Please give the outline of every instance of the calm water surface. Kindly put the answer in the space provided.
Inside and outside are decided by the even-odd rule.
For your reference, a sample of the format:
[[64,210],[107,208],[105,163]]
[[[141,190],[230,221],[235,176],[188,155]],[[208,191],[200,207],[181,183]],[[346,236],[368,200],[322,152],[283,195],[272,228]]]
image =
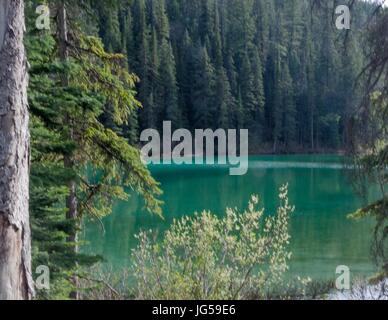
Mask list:
[[143,212],[141,200],[135,196],[127,203],[121,202],[116,204],[113,214],[103,220],[106,233],[101,232],[101,227],[95,223],[86,223],[84,252],[103,255],[109,264],[117,268],[129,267],[130,261],[130,251],[136,245],[135,234],[142,230],[155,229],[162,233],[171,223],[174,218],[192,214],[197,211],[210,210],[218,215],[223,215],[226,207],[245,208],[251,194],[258,194],[268,214],[276,210],[278,189],[282,184],[289,183],[290,200],[297,208],[291,220],[290,230],[292,238],[291,248],[293,255],[290,265],[290,276],[309,276],[315,279],[334,279],[337,265],[349,265],[353,275],[369,275],[375,271],[370,255],[371,233],[373,226],[372,221],[350,221],[346,216],[373,198],[373,189],[369,190],[369,197],[363,198],[355,194],[351,182],[352,170],[342,168],[342,158],[335,156],[308,156],[264,156],[250,157],[248,173],[244,176],[230,176],[227,168],[199,166],[155,166],[150,168],[155,178],[160,181],[164,194],[164,220]]

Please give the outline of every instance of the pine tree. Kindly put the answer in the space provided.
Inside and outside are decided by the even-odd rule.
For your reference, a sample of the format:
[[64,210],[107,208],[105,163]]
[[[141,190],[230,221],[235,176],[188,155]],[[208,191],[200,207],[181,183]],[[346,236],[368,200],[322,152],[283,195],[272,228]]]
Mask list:
[[214,87],[215,83],[214,74],[214,68],[210,60],[206,47],[198,47],[195,59],[195,70],[193,88],[193,102],[192,104],[194,109],[192,110],[193,116],[193,128],[213,128],[214,124],[213,120],[215,115],[214,104]]
[[160,81],[159,85],[158,100],[161,104],[159,106],[163,111],[162,119],[166,121],[171,121],[174,128],[179,128],[180,120],[180,112],[178,108],[178,95],[176,79],[176,67],[171,45],[168,41],[164,39],[161,44],[159,49],[160,55],[160,61],[162,61],[159,67],[159,77]]
[[193,48],[192,41],[187,30],[184,30],[183,37],[181,43],[178,45],[176,45],[178,54],[176,62],[176,75],[178,94],[178,106],[180,111],[181,119],[180,126],[190,129],[192,121],[190,118],[191,114],[190,113],[192,109],[192,79],[191,75],[193,74]]
[[140,112],[140,130],[151,127],[152,122],[148,122],[147,114],[149,93],[148,60],[149,54],[148,41],[149,43],[148,34],[148,28],[146,18],[145,0],[135,0],[133,6],[133,33],[132,31],[134,43],[133,47],[134,53],[130,54],[134,56],[132,67],[133,67],[133,72],[139,77],[140,81],[137,87],[138,95],[138,99],[143,103],[143,108]]
[[[106,110],[106,105],[110,106],[112,120],[117,127],[124,126],[141,105],[135,98],[135,84],[138,78],[126,70],[126,58],[121,54],[107,53],[98,38],[86,35],[74,26],[71,31],[76,37],[63,41],[68,34],[66,30],[66,3],[62,2],[59,6],[58,22],[61,38],[54,34],[47,34],[43,43],[40,37],[30,37],[31,47],[29,52],[31,59],[31,85],[29,97],[31,110],[35,118],[34,122],[36,129],[33,138],[35,148],[33,162],[35,182],[32,189],[32,200],[36,199],[33,213],[34,219],[33,224],[36,230],[41,230],[42,239],[37,231],[36,247],[38,252],[44,253],[51,264],[56,264],[61,255],[64,266],[57,265],[55,269],[63,282],[65,272],[68,280],[83,263],[96,261],[96,257],[86,257],[79,254],[76,249],[79,224],[81,218],[86,215],[98,219],[110,213],[114,199],[126,200],[128,196],[123,187],[130,187],[144,197],[146,207],[151,211],[160,214],[160,202],[156,199],[160,192],[158,185],[140,161],[140,153],[136,148],[128,144],[127,140],[101,122],[101,116]],[[53,238],[45,238],[45,223],[53,223],[58,232],[51,235],[54,237],[53,246],[47,245]],[[43,179],[45,172],[42,168],[47,168],[54,171],[53,176],[58,177],[58,182]],[[58,256],[53,250],[67,244],[69,250],[61,250]],[[55,195],[46,192],[51,190],[59,193]],[[63,195],[68,199],[63,202]],[[46,144],[41,143],[46,138]],[[68,243],[63,242],[65,237]]]
[[292,79],[290,74],[288,64],[286,60],[283,67],[281,83],[281,87],[283,99],[282,101],[283,105],[283,131],[282,138],[285,145],[286,149],[290,150],[295,145],[296,141],[296,108],[294,99],[294,95],[292,83]]
[[[194,101],[199,101],[198,90],[193,88],[198,71],[198,48],[206,47],[209,63],[213,69],[213,92],[208,100],[212,100],[207,116],[215,118],[220,126],[235,126],[237,122],[250,130],[250,142],[258,149],[277,144],[286,151],[296,148],[310,149],[325,148],[339,148],[345,134],[344,125],[349,111],[345,111],[342,92],[338,88],[346,77],[352,83],[356,74],[349,69],[339,72],[344,64],[340,58],[340,48],[336,45],[332,18],[333,4],[329,2],[313,7],[306,1],[291,0],[286,2],[263,0],[193,0],[189,1],[165,0],[134,0],[113,5],[111,10],[104,8],[99,16],[112,19],[113,28],[119,20],[121,45],[126,47],[128,51],[121,51],[129,56],[129,68],[139,76],[140,81],[137,85],[138,97],[143,105],[138,122],[140,129],[159,127],[163,120],[172,119],[177,125],[193,129],[197,125],[194,110],[204,107],[194,105]],[[298,128],[289,142],[285,141],[285,114],[289,114]],[[287,88],[288,97],[275,97],[275,92],[281,92],[285,77],[290,81],[293,88]],[[111,37],[106,44],[107,48],[116,46],[116,37]],[[166,108],[166,87],[173,93],[167,99],[172,102]],[[294,102],[287,104],[293,108],[283,106],[284,99]],[[354,104],[356,97],[347,101],[346,105]],[[205,121],[215,123],[212,118]],[[129,132],[130,137],[135,137],[134,133]],[[357,64],[363,63],[359,58]]]
[[253,55],[252,62],[253,86],[253,92],[255,96],[255,107],[253,111],[252,117],[254,122],[252,129],[254,137],[253,141],[258,141],[263,142],[264,115],[265,97],[264,89],[264,85],[263,70],[262,63],[260,58],[259,49],[254,49],[252,55]]
[[97,2],[97,4],[99,15],[99,35],[103,42],[105,47],[108,52],[122,52],[123,48],[124,48],[121,37],[120,26],[117,4],[113,3],[109,3],[109,7],[104,1],[100,2]]
[[236,102],[232,94],[230,85],[224,65],[223,52],[222,33],[219,9],[215,1],[214,37],[214,50],[215,72],[216,83],[215,84],[215,106],[216,112],[215,116],[217,120],[218,126],[220,128],[229,128],[229,119],[230,114],[235,107]]

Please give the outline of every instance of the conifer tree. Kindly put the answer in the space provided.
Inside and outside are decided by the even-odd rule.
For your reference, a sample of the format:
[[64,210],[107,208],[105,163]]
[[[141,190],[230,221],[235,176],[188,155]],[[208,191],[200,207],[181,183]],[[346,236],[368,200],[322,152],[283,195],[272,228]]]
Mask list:
[[[344,124],[348,116],[344,106],[342,92],[336,88],[342,85],[345,78],[353,82],[357,74],[347,67],[348,63],[340,58],[340,48],[334,40],[343,37],[333,24],[333,13],[334,7],[332,2],[321,2],[321,6],[313,6],[307,1],[292,0],[287,2],[263,0],[162,0],[135,0],[117,3],[109,8],[101,9],[100,18],[112,19],[112,27],[99,35],[107,35],[117,28],[117,20],[120,26],[118,34],[103,38],[107,48],[114,48],[118,38],[128,51],[118,50],[128,55],[129,68],[139,76],[140,81],[137,85],[138,97],[143,105],[138,122],[141,129],[160,126],[163,120],[173,119],[177,127],[182,126],[193,129],[197,124],[195,119],[198,115],[194,110],[203,108],[208,103],[210,107],[206,117],[215,117],[206,121],[225,126],[234,126],[238,123],[250,130],[250,141],[258,149],[269,151],[268,145],[280,145],[285,152],[295,149],[339,148],[345,140]],[[198,74],[198,50],[201,46],[206,48],[209,65],[213,67],[214,92],[199,99],[198,89],[194,89],[195,79]],[[283,106],[284,97],[275,97],[275,93],[285,85],[284,79],[290,80],[293,88],[287,88],[293,112],[289,113],[290,108]],[[291,143],[285,141],[284,114],[290,114],[298,130],[292,134]],[[347,106],[355,103],[356,97],[346,102]],[[358,19],[353,25],[356,29],[363,19]],[[167,99],[164,93],[168,87],[171,94]],[[361,35],[358,31],[353,33],[357,41]],[[364,12],[360,5],[354,12]],[[201,101],[202,106],[196,106],[193,101]],[[355,54],[351,53],[349,59],[358,54],[356,47]],[[361,64],[363,60],[358,58],[356,64]],[[279,70],[275,80],[275,72],[275,67]],[[130,131],[127,135],[136,136]],[[278,54],[281,47],[280,60]]]
[[[35,146],[33,167],[35,176],[35,183],[32,188],[33,200],[38,197],[34,207],[34,226],[44,238],[45,223],[51,221],[59,233],[53,234],[56,245],[50,247],[37,233],[37,250],[48,255],[46,257],[53,265],[58,261],[54,249],[64,244],[62,238],[67,237],[69,250],[60,251],[61,259],[65,266],[56,265],[57,275],[67,271],[68,279],[86,259],[77,252],[77,234],[81,219],[87,215],[98,220],[111,212],[112,204],[115,199],[128,200],[128,195],[123,187],[130,187],[144,197],[145,205],[149,211],[161,214],[160,203],[157,197],[160,193],[158,185],[140,161],[140,153],[136,148],[128,144],[127,140],[101,122],[101,116],[106,110],[106,105],[110,106],[112,119],[118,127],[125,125],[141,105],[136,99],[134,90],[137,77],[127,71],[125,57],[121,54],[107,53],[98,38],[84,34],[74,24],[68,29],[67,7],[77,12],[80,8],[70,7],[70,2],[62,1],[55,7],[58,11],[58,34],[48,34],[44,37],[30,37],[31,74],[30,105],[35,121],[34,136]],[[49,168],[55,171],[55,177],[66,177],[60,183],[44,180],[42,168]],[[59,191],[55,196],[43,191]],[[72,18],[78,17],[76,13],[71,11]],[[89,262],[94,262],[96,258],[90,257]],[[67,198],[64,204],[63,196]]]
[[193,124],[194,128],[214,128],[214,123],[212,120],[215,114],[213,101],[214,97],[214,68],[210,60],[206,47],[200,46],[197,50],[195,61],[195,70],[193,88]]

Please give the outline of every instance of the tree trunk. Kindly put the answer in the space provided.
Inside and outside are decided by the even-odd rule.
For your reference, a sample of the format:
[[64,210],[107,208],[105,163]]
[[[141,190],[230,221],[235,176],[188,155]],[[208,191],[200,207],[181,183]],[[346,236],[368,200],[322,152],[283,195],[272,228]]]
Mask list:
[[310,139],[311,151],[313,152],[315,148],[314,137],[314,112],[315,111],[311,110],[310,121]]
[[[67,62],[68,58],[68,51],[67,44],[68,40],[67,29],[67,17],[65,5],[65,1],[61,1],[58,8],[58,20],[59,42],[59,52],[60,58],[62,62]],[[76,193],[76,183],[72,180],[69,184],[69,195],[67,198],[67,210],[68,208],[67,217],[69,219],[77,219],[78,214],[77,206],[78,208]],[[73,134],[71,117],[68,113],[66,116],[65,122],[68,127],[69,131],[69,137],[72,141],[74,134]],[[71,155],[66,155],[64,160],[64,164],[66,168],[70,169],[74,169],[74,162]],[[63,73],[61,81],[63,87],[69,87],[69,81],[67,75]],[[77,237],[76,233],[69,236],[69,241],[73,242],[77,242]]]
[[24,21],[24,0],[1,0],[0,5],[0,300],[13,300],[30,299],[33,295],[33,284],[31,270],[31,244],[29,220],[29,120],[27,105],[27,65],[23,39],[25,26]]
[[[59,44],[59,54],[62,62],[67,62],[69,56],[68,51],[68,39],[67,16],[65,1],[61,0],[58,6],[58,22]],[[71,220],[75,223],[77,223],[78,213],[78,204],[76,190],[76,181],[70,181],[68,186],[69,190],[69,194],[66,200],[67,212],[67,219]],[[68,236],[68,241],[74,245],[74,251],[78,253],[78,247],[77,243],[78,239],[76,230]],[[66,155],[64,159],[64,166],[71,170],[74,168],[74,162],[71,155]],[[69,138],[73,139],[74,134],[73,133],[71,116],[67,114],[66,117],[65,122],[69,129]],[[61,80],[63,88],[69,86],[68,76],[64,73]],[[70,294],[70,298],[74,299],[78,299],[79,297],[77,290]],[[76,289],[78,286],[78,278],[74,276],[72,280]]]

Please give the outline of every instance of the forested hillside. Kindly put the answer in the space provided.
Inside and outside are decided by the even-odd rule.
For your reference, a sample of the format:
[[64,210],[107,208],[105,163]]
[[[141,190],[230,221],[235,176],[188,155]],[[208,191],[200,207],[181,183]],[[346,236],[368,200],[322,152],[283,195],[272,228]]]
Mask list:
[[250,152],[318,151],[324,149],[342,149],[347,144],[346,131],[348,120],[359,100],[353,89],[354,81],[361,70],[363,62],[363,51],[360,45],[361,30],[365,23],[370,6],[358,1],[352,9],[352,23],[350,31],[335,29],[335,9],[331,1],[318,2],[312,7],[310,1],[234,0],[133,0],[116,2],[108,6],[101,2],[98,6],[99,33],[108,51],[127,54],[129,69],[139,75],[138,98],[144,106],[137,119],[132,118],[129,126],[124,130],[133,143],[139,136],[138,131],[147,128],[161,128],[162,121],[171,120],[174,127],[197,128],[246,128],[250,130]]
[[[350,291],[350,277],[381,270],[369,283],[381,285],[378,298],[386,298],[388,221],[387,171],[388,147],[388,13],[385,1],[346,0],[352,16],[350,30],[341,29],[336,25],[338,0],[0,0],[0,300],[25,299],[183,299],[196,300],[229,299],[325,299],[335,283],[338,292]],[[201,129],[249,129],[250,153],[326,153],[322,155],[274,156],[253,156],[247,161],[253,165],[243,178],[224,174],[223,167],[182,170],[174,165],[150,171],[142,161],[139,138],[142,130],[152,128],[161,130],[163,121],[171,121],[174,128]],[[345,218],[349,211],[359,209],[352,218],[374,217],[376,221],[371,248],[365,249],[371,229],[370,220],[360,229]],[[289,276],[295,265],[299,270],[316,271],[315,279]],[[245,211],[238,210],[245,197],[262,189],[263,199],[253,194]],[[278,195],[268,190],[288,181],[279,190],[278,205],[271,201]],[[142,217],[146,210],[157,216],[158,222],[151,221]],[[342,276],[349,278],[345,288],[337,285]],[[332,155],[331,151],[347,151],[348,156]],[[336,263],[347,269],[340,277]],[[94,235],[91,220],[101,228]],[[367,265],[371,252],[374,256],[373,267]],[[352,197],[356,184],[360,192]],[[375,289],[365,285],[370,295]],[[329,275],[327,285],[322,276]]]

